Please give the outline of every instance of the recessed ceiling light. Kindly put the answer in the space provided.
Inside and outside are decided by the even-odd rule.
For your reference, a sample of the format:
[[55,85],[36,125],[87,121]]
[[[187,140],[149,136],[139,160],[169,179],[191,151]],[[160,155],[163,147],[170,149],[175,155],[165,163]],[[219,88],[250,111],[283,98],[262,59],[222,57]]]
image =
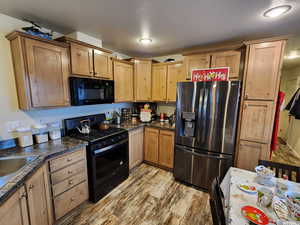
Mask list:
[[269,9],[266,11],[265,11],[263,15],[266,17],[270,17],[272,18],[280,16],[286,13],[291,10],[292,7],[289,5],[283,5],[279,6]]
[[152,39],[148,38],[141,38],[139,41],[140,43],[146,45],[152,43]]

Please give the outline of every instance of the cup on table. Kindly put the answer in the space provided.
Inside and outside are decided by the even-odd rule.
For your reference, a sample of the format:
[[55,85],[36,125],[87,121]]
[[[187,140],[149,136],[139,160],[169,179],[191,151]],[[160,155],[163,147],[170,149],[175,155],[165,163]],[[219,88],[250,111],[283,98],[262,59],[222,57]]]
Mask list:
[[276,182],[275,191],[275,195],[281,198],[285,198],[286,192],[288,191],[289,187],[289,181],[285,179],[279,178],[278,178]]
[[257,194],[257,203],[259,206],[266,207],[266,208],[271,206],[273,197],[274,196],[272,190],[269,189],[264,187],[260,187],[259,189],[258,187]]

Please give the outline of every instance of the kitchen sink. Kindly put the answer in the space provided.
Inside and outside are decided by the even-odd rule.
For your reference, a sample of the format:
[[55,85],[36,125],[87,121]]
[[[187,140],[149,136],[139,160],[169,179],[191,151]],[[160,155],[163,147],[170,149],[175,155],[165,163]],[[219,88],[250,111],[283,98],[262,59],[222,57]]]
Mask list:
[[16,156],[12,157],[0,157],[0,187],[2,186],[13,176],[21,169],[27,164],[31,162],[37,158],[39,156]]

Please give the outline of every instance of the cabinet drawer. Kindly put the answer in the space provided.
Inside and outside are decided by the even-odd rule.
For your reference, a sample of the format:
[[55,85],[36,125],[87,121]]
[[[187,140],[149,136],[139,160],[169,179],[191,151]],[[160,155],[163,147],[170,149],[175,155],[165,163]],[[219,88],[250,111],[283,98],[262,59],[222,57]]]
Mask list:
[[54,202],[55,216],[56,220],[60,218],[83,202],[88,199],[87,181],[82,183],[60,195],[54,198]]
[[84,171],[80,173],[70,177],[67,179],[52,186],[53,194],[55,196],[56,196],[75,186],[80,183],[87,180],[87,177],[85,171]]
[[56,159],[54,159],[49,162],[50,172],[52,172],[60,169],[75,162],[80,160],[85,159],[85,155],[86,153],[83,148],[82,150],[81,150],[68,154],[65,155]]
[[86,161],[84,160],[82,160],[65,168],[56,172],[52,173],[51,176],[52,185],[54,185],[68,178],[69,178],[74,175],[83,172],[85,172],[86,165]]

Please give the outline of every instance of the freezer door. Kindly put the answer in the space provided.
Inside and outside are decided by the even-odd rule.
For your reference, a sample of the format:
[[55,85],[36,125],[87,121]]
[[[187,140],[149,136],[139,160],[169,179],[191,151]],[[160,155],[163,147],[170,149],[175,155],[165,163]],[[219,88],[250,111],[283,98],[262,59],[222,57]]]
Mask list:
[[211,183],[214,178],[219,176],[222,180],[228,170],[233,164],[233,160],[232,155],[218,154],[207,152],[195,152],[194,149],[183,146],[175,145],[174,167],[174,171],[173,169],[175,179],[189,183],[194,185],[204,190],[208,190]]
[[196,136],[196,141],[195,148],[197,148],[206,151],[211,151],[219,153],[233,154],[235,147],[235,142],[238,114],[240,90],[240,85],[239,81],[230,82],[222,81],[220,82],[206,82],[203,88],[199,89],[199,99],[197,120],[195,136]]

